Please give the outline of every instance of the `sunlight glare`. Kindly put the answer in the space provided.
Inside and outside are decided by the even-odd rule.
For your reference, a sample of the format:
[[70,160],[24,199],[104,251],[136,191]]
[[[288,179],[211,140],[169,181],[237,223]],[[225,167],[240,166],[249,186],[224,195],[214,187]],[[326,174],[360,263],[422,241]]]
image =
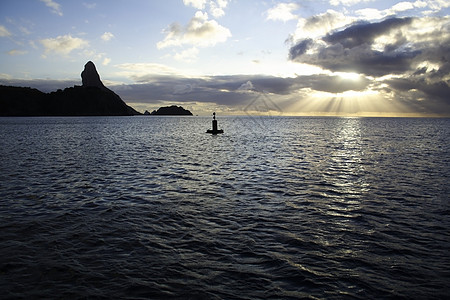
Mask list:
[[335,75],[337,75],[343,79],[350,80],[357,80],[361,79],[361,75],[357,73],[351,72],[336,72]]
[[331,93],[315,91],[309,91],[303,94],[303,98],[299,93],[299,98],[296,102],[291,104],[287,109],[291,114],[300,115],[343,116],[349,117],[353,116],[362,117],[385,116],[413,116],[408,108],[397,101],[393,101],[374,90],[369,89],[364,91],[348,91],[341,93]]

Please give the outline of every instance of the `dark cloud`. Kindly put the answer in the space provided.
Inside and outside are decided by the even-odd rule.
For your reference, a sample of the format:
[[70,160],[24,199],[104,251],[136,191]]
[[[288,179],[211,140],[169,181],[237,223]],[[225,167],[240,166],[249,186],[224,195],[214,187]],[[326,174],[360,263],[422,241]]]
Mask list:
[[293,60],[297,57],[301,56],[302,55],[307,51],[309,47],[313,42],[313,40],[311,39],[306,39],[301,41],[289,49],[289,59]]
[[220,105],[235,106],[245,106],[261,94],[271,95],[276,98],[280,97],[286,99],[304,89],[310,89],[332,93],[341,93],[349,90],[360,91],[365,90],[371,82],[362,76],[357,80],[346,79],[339,76],[322,75],[300,76],[293,78],[285,78],[270,76],[254,75],[215,76],[196,78],[191,78],[172,76],[162,76],[148,75],[140,79],[145,83],[122,86],[112,86],[111,88],[127,102],[158,103],[162,101],[215,103]]
[[411,18],[391,18],[378,23],[372,23],[356,24],[345,29],[341,31],[338,31],[327,35],[322,39],[326,42],[332,44],[340,43],[344,48],[353,48],[359,46],[363,44],[372,44],[375,38],[388,33],[392,30],[401,26],[406,25],[411,23],[413,19]]
[[215,103],[221,105],[238,105],[243,104],[252,97],[249,93],[244,93],[238,89],[244,83],[252,79],[252,77],[238,76],[222,76],[212,77],[190,78],[174,76],[167,76],[147,75],[140,78],[141,83],[122,86],[111,86],[111,89],[120,95],[126,102],[138,102],[152,104],[162,101],[185,102],[194,102]]
[[347,79],[338,76],[318,75],[316,76],[310,76],[310,83],[311,87],[315,90],[327,92],[332,93],[340,93],[351,90],[356,91],[362,91],[366,89],[370,83],[370,82],[367,78],[361,77],[357,80]]
[[447,81],[430,82],[424,78],[417,79],[413,78],[398,78],[387,80],[385,82],[390,90],[395,92],[399,99],[410,103],[414,101],[416,106],[421,107],[421,112],[435,113],[438,114],[450,115],[450,101],[449,103],[450,87]]
[[[407,106],[423,112],[450,114],[450,37],[449,33],[450,23],[450,17],[436,17],[434,18],[393,18],[373,23],[358,23],[338,31],[330,32],[312,43],[310,39],[302,39],[289,50],[289,57],[292,61],[315,65],[331,71],[354,72],[377,78],[387,75],[395,75],[390,79],[373,82],[371,88],[395,96],[398,101],[408,102]],[[334,78],[322,78],[324,79],[311,82],[311,87],[316,90],[327,90],[331,92],[339,92],[340,88],[357,90],[362,89],[370,83],[366,82],[339,84]],[[307,48],[312,50],[306,52]]]
[[403,73],[411,68],[411,63],[417,56],[421,54],[421,49],[413,49],[404,46],[409,43],[399,30],[396,34],[394,42],[387,45],[383,51],[373,50],[373,45],[377,37],[390,34],[401,27],[409,25],[414,20],[411,18],[393,18],[377,23],[373,23],[355,24],[343,30],[329,33],[321,39],[323,43],[316,43],[316,53],[312,54],[305,54],[307,47],[312,47],[313,42],[309,39],[300,41],[290,49],[289,54],[290,59],[299,62],[317,65],[329,70],[334,71],[356,72],[373,76],[382,76],[388,74],[396,74]]
[[411,69],[412,60],[420,53],[419,51],[409,52],[382,52],[373,50],[370,46],[365,44],[351,49],[344,49],[338,44],[334,46],[322,49],[319,54],[321,67],[334,71],[355,72],[372,76],[382,76],[390,74],[402,74]]
[[[336,76],[322,75],[300,76],[293,78],[286,78],[262,75],[242,75],[216,76],[193,78],[171,75],[147,75],[134,78],[139,83],[133,84],[107,86],[118,94],[125,102],[156,104],[162,101],[216,103],[220,105],[228,105],[232,106],[243,105],[254,99],[257,94],[265,93],[277,96],[287,97],[305,88],[332,93],[341,93],[349,90],[360,91],[366,89],[370,82],[363,77],[355,81]],[[0,82],[2,84],[33,87],[46,92],[54,91],[59,88],[63,89],[81,83],[77,81],[35,80],[23,80],[19,81]]]

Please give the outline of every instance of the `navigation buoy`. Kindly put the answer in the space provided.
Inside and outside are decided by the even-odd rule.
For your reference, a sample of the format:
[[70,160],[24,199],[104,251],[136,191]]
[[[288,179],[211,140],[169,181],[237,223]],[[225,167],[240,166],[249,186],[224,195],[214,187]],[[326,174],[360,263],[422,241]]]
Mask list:
[[218,129],[217,121],[215,117],[217,113],[213,112],[212,129],[206,130],[208,131],[205,133],[210,133],[214,135],[218,134],[223,133],[223,131],[222,129]]

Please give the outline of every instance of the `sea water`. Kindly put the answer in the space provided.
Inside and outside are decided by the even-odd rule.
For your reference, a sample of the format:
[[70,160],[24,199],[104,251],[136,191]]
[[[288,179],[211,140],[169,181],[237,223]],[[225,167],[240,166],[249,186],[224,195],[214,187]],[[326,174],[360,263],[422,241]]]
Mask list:
[[225,129],[222,135],[209,135],[204,132],[211,127],[211,119],[204,117],[124,117],[0,118],[0,298],[244,299],[351,298],[444,298],[450,296],[450,120],[418,118],[318,118],[296,117],[219,117],[219,128]]

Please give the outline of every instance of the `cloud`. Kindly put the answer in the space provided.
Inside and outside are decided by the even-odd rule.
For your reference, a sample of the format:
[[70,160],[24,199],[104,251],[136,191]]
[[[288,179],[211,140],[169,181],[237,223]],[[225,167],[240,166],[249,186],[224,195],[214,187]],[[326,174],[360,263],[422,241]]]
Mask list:
[[200,11],[198,11],[185,27],[177,23],[173,23],[163,32],[167,35],[163,40],[157,43],[157,48],[161,49],[169,47],[187,45],[192,45],[198,47],[206,47],[213,46],[219,43],[225,42],[231,36],[231,32],[226,28],[220,25],[214,20],[209,20],[207,14]]
[[84,40],[80,38],[73,37],[70,35],[66,35],[62,36],[59,36],[55,38],[51,38],[45,39],[40,40],[40,43],[44,46],[46,54],[52,52],[62,55],[67,55],[74,50],[84,48],[89,45],[88,41]]
[[159,100],[172,101],[188,101],[209,102],[214,101],[221,105],[233,105],[244,104],[255,96],[248,92],[262,91],[275,97],[289,97],[296,94],[299,90],[307,89],[332,93],[339,93],[347,91],[363,91],[370,85],[370,81],[363,76],[358,77],[356,80],[352,79],[346,79],[338,75],[330,76],[325,74],[306,76],[300,76],[293,78],[285,78],[273,76],[255,75],[206,76],[192,76],[186,77],[174,74],[160,75],[161,74],[151,73],[132,76],[136,84],[132,84],[123,92],[124,98],[133,101],[140,100],[138,101],[150,102]]
[[350,6],[355,5],[361,3],[375,1],[373,0],[330,0],[330,4],[334,6],[344,5],[345,6]]
[[[345,114],[350,112],[376,114],[402,112],[396,108],[402,106],[406,112],[421,114],[450,115],[450,106],[448,100],[449,86],[440,81],[433,82],[429,81],[430,74],[439,70],[431,71],[427,70],[413,78],[387,77],[381,80],[375,80],[363,76],[355,77],[351,79],[335,74],[321,74],[288,78],[258,75],[206,76],[183,76],[175,74],[175,70],[162,65],[152,64],[123,64],[116,66],[135,72],[143,72],[132,77],[135,83],[131,84],[112,84],[107,86],[119,95],[125,102],[136,104],[140,107],[159,106],[163,103],[195,104],[196,108],[208,107],[207,111],[217,105],[224,109],[235,112],[244,111],[250,105],[263,93],[280,111],[309,114]],[[79,84],[79,80],[15,80],[6,78],[0,79],[0,84],[20,86],[30,86],[46,92]],[[346,102],[345,95],[367,95],[379,94],[368,101],[360,97]],[[345,107],[351,103],[358,103],[359,108],[352,107],[353,111],[347,111]],[[157,74],[160,69],[165,75]],[[302,108],[292,111],[292,107]],[[150,69],[153,73],[144,73]],[[251,106],[251,111],[258,108]],[[264,91],[259,94],[255,91]]]
[[[371,23],[357,24],[350,26],[343,30],[326,34],[320,41],[315,42],[313,46],[311,41],[303,40],[296,43],[290,50],[290,58],[294,61],[318,65],[326,69],[333,71],[339,71],[356,72],[376,76],[382,76],[388,74],[398,74],[408,70],[412,60],[421,52],[409,46],[411,42],[405,39],[404,33],[412,22],[413,18],[393,18],[377,23]],[[306,43],[309,49],[313,48],[315,53],[307,53],[295,50],[302,47]],[[376,43],[381,43],[383,48],[381,52],[372,46],[382,47]]]
[[267,15],[266,19],[269,20],[275,20],[273,21],[280,20],[286,22],[290,20],[297,19],[297,16],[293,14],[293,10],[294,11],[299,9],[299,5],[296,3],[280,3],[275,6],[275,7],[271,8],[267,11]]
[[292,45],[289,52],[289,58],[295,62],[315,65],[333,72],[355,72],[373,79],[371,84],[365,81],[350,82],[340,82],[336,81],[339,77],[332,79],[323,77],[321,81],[310,81],[310,87],[315,90],[327,90],[332,93],[339,93],[340,89],[346,90],[350,89],[359,90],[369,88],[390,99],[395,99],[413,105],[414,109],[423,112],[439,113],[439,105],[446,114],[450,114],[450,105],[448,97],[450,90],[450,17],[397,18],[392,18],[377,22],[358,22],[339,30],[331,31],[321,37],[313,39],[302,38]]
[[21,79],[1,78],[0,75],[0,84],[3,85],[16,86],[25,87],[29,87],[38,89],[43,92],[50,92],[55,91],[58,89],[62,89],[76,85],[80,85],[82,80],[62,80],[40,79],[35,79],[29,80]]
[[[433,113],[439,115],[443,115],[450,116],[450,103],[448,97],[450,94],[450,87],[448,83],[443,81],[431,82],[422,76],[422,78],[394,78],[384,81],[386,91],[393,93],[397,101],[407,102],[415,104],[415,109],[422,113]],[[418,101],[411,101],[412,98]]]
[[176,68],[170,67],[166,65],[154,63],[125,63],[114,65],[114,67],[118,68],[120,71],[113,74],[117,77],[125,77],[137,82],[144,82],[148,83],[150,81],[142,80],[142,78],[149,78],[149,80],[152,80],[153,76],[159,75],[162,76],[172,76],[176,77],[180,76],[195,77],[201,77],[197,71],[198,70],[181,70]]
[[109,64],[111,61],[111,60],[112,59],[108,58],[105,57],[102,63],[102,65],[106,65],[105,66]]
[[414,2],[401,2],[397,3],[388,9],[380,10],[373,8],[366,8],[360,9],[355,11],[356,14],[363,18],[367,20],[379,20],[384,18],[391,17],[398,15],[406,11],[417,9],[429,8],[429,11],[421,11],[425,15],[437,12],[446,7],[450,7],[450,4],[445,4],[445,2],[439,1],[423,1],[419,0]]
[[226,14],[225,13],[224,9],[227,7],[229,0],[183,0],[183,3],[187,6],[191,6],[195,8],[200,10],[204,10],[207,7],[209,7],[209,11],[213,16],[217,18],[222,16]]
[[320,91],[334,94],[343,93],[349,91],[362,91],[366,90],[369,86],[371,82],[365,77],[360,77],[355,80],[346,78],[336,75],[337,76],[331,75],[317,75],[309,76],[308,79],[309,82],[308,87],[309,87],[316,91]]
[[433,12],[437,12],[445,8],[446,8],[450,7],[450,3],[449,1],[441,0],[426,0],[422,1],[418,1],[414,2],[417,3],[426,2],[428,9],[429,7],[432,11]]
[[105,32],[101,37],[102,40],[106,42],[112,40],[110,39],[114,38],[114,35],[110,32]]
[[89,3],[83,2],[83,6],[84,6],[88,9],[95,9],[97,5],[97,3]]
[[365,8],[356,11],[356,14],[363,18],[367,20],[379,20],[384,18],[389,15],[389,14],[390,13],[385,10],[380,10],[373,8]]
[[298,21],[296,30],[293,36],[293,39],[300,39],[313,38],[311,39],[319,38],[324,35],[330,32],[348,25],[356,21],[356,18],[345,15],[342,13],[332,10],[328,10],[327,12],[320,14],[312,16],[308,19],[300,18]]
[[392,7],[392,9],[393,11],[400,12],[408,10],[414,9],[414,7],[413,3],[409,2],[400,2],[396,4]]
[[251,81],[248,81],[240,85],[238,89],[236,90],[243,91],[253,91],[254,89],[254,87]]
[[8,51],[7,54],[12,56],[23,55],[29,52],[22,50],[13,49],[13,50]]
[[208,0],[183,0],[183,3],[187,6],[191,5],[193,7],[197,9],[204,9],[206,5],[207,1]]
[[[257,98],[263,96],[272,103],[271,107],[276,107],[278,112],[283,111],[289,111],[287,105],[301,102],[303,98],[314,92],[330,93],[348,91],[346,88],[356,91],[364,91],[370,82],[361,76],[359,84],[352,85],[350,80],[337,76],[320,75],[304,76],[293,78],[284,78],[272,76],[254,75],[208,76],[204,77],[187,77],[176,75],[166,75],[148,74],[133,78],[137,83],[124,86],[111,86],[110,88],[116,92],[128,103],[137,103],[141,106],[159,106],[163,103],[177,103],[181,104],[196,103],[196,108],[208,106],[208,110],[217,105],[224,109],[235,112],[267,113],[267,107],[260,107],[254,102]],[[329,99],[330,105],[334,102]]]
[[175,85],[174,88],[173,93],[176,94],[187,94],[193,91],[194,85],[192,84],[178,84],[180,85]]
[[51,0],[39,0],[44,3],[45,3],[46,6],[50,8],[51,8],[52,13],[56,14],[60,16],[64,16],[63,15],[60,4]]
[[7,37],[11,36],[11,33],[2,25],[0,25],[0,37]]
[[199,51],[196,47],[192,47],[174,55],[174,58],[179,61],[190,62],[196,61]]
[[376,38],[380,36],[385,35],[391,31],[403,26],[408,25],[412,22],[412,18],[392,18],[378,23],[358,24],[353,25],[343,30],[334,33],[328,34],[322,39],[329,44],[335,44],[339,43],[345,48],[353,48],[365,44],[371,44]]
[[224,10],[226,7],[228,3],[228,1],[226,0],[218,0],[216,1],[211,1],[209,2],[210,6],[210,12],[213,16],[217,18],[222,16],[225,15],[225,11]]
[[292,60],[296,60],[294,59],[304,54],[313,43],[313,40],[311,39],[306,39],[301,41],[289,49],[289,58]]

